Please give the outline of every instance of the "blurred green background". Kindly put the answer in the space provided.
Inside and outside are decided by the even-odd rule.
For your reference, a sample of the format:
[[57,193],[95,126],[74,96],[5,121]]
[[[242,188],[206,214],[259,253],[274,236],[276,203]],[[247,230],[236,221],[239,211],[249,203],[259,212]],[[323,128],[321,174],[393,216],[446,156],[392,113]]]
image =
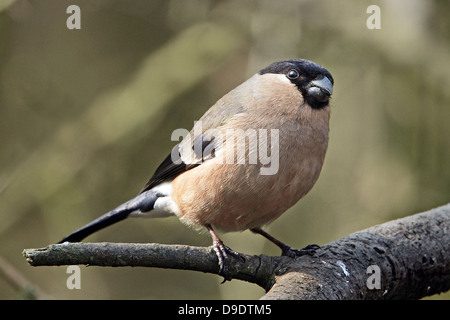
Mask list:
[[[59,299],[257,299],[265,292],[257,286],[236,280],[220,285],[221,277],[196,272],[140,268],[81,267],[81,291],[66,288],[66,267],[29,267],[22,255],[22,249],[43,247],[58,241],[67,234],[137,194],[176,142],[170,141],[171,132],[177,128],[189,128],[216,100],[268,64],[288,58],[306,58],[325,66],[335,78],[329,149],[321,176],[311,193],[266,229],[296,248],[312,243],[323,244],[370,226],[442,205],[450,201],[450,19],[450,2],[434,0],[356,1],[306,0],[257,1],[235,0],[94,0],[89,1],[39,0],[0,0],[0,267],[20,275],[34,287],[39,297]],[[185,227],[175,218],[153,220],[129,219],[92,235],[87,241],[153,242],[210,246],[210,237]],[[279,255],[279,249],[261,237],[246,231],[221,235],[226,244],[237,251],[253,254]],[[12,283],[22,278],[0,272],[0,299],[16,299],[32,297]],[[68,30],[66,8],[73,3],[81,8],[81,30]],[[368,6],[373,4],[381,7],[381,30],[369,30],[366,25]],[[447,294],[432,297],[442,299],[450,298]]]

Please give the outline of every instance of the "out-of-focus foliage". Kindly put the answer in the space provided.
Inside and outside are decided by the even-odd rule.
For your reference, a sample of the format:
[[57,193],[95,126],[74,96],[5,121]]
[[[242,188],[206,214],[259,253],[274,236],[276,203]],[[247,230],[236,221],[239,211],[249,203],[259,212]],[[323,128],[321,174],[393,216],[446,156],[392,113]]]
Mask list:
[[[81,268],[81,290],[66,289],[66,267],[30,268],[21,255],[21,249],[46,246],[133,196],[138,192],[175,143],[169,138],[176,127],[190,129],[196,119],[221,96],[271,62],[289,58],[307,58],[325,66],[335,77],[329,150],[321,176],[313,191],[268,228],[272,234],[298,248],[313,243],[323,244],[364,228],[446,203],[450,200],[450,27],[448,2],[420,0],[372,1],[286,0],[276,1],[222,0],[99,0],[81,1],[51,0],[0,0],[0,255],[31,283],[47,295],[57,299],[225,299],[258,298],[264,291],[253,285],[235,280],[219,286],[220,277],[191,272],[138,268]],[[150,220],[129,219],[92,235],[87,241],[144,242],[178,243],[204,246],[210,245],[209,237],[186,228],[175,218]],[[247,231],[222,235],[224,242],[235,250],[248,253],[279,255],[279,250],[262,238]],[[28,298],[30,294],[17,290],[5,276],[0,278],[0,299]],[[381,30],[368,30],[366,8],[373,3],[381,7]],[[81,30],[68,30],[66,8],[73,3],[81,8]]]

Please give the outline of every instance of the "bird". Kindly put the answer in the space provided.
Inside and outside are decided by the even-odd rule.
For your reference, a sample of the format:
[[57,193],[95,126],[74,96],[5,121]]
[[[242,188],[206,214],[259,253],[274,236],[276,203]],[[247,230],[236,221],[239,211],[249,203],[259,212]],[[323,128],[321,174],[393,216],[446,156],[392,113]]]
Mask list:
[[304,59],[290,59],[272,63],[223,96],[195,123],[193,127],[162,162],[138,195],[63,238],[59,243],[78,242],[97,231],[129,217],[161,217],[176,216],[187,226],[208,231],[212,240],[212,247],[218,259],[219,274],[226,274],[230,258],[240,255],[225,245],[215,231],[228,232],[250,230],[265,237],[279,247],[283,255],[294,257],[306,254],[314,254],[320,247],[316,245],[310,245],[302,249],[295,249],[262,230],[295,204],[311,190],[318,178],[322,168],[329,141],[330,99],[333,92],[334,80],[329,71],[317,63]]

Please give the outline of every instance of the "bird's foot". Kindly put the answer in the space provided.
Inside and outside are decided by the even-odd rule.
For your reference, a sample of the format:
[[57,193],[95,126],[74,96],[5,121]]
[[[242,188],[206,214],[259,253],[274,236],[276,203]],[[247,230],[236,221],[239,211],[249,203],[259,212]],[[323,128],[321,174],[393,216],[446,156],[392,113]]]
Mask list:
[[215,252],[218,259],[219,269],[219,275],[224,277],[223,283],[232,279],[229,274],[230,260],[230,256],[237,259],[245,260],[242,255],[235,251],[224,245],[222,241],[214,241],[212,247]]
[[311,244],[301,249],[294,249],[287,245],[282,248],[282,256],[287,256],[293,258],[294,258],[305,255],[313,256],[315,255],[317,250],[321,247],[315,244]]

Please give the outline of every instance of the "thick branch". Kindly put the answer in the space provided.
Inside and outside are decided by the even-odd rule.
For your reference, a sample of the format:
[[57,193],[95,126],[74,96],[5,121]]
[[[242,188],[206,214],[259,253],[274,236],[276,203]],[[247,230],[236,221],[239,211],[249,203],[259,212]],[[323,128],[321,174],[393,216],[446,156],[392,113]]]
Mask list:
[[[296,258],[242,255],[243,260],[233,258],[228,275],[232,278],[256,283],[269,291],[262,299],[413,299],[450,290],[450,204],[424,213],[388,222],[350,235],[323,246],[314,257],[304,256]],[[30,264],[34,266],[66,265],[81,264],[101,266],[140,266],[192,270],[218,274],[217,257],[212,249],[177,245],[107,243],[68,243],[56,245],[41,249],[25,249],[24,254]],[[368,273],[369,266],[376,266],[380,272],[380,289],[369,289],[367,282],[372,273]]]
[[[426,212],[388,222],[350,235],[323,246],[316,257],[304,257],[295,260],[284,274],[277,278],[273,288],[262,298],[267,299],[415,299],[450,290],[450,204]],[[367,282],[372,273],[368,273],[369,266],[378,266],[380,271],[380,289],[369,289]]]

